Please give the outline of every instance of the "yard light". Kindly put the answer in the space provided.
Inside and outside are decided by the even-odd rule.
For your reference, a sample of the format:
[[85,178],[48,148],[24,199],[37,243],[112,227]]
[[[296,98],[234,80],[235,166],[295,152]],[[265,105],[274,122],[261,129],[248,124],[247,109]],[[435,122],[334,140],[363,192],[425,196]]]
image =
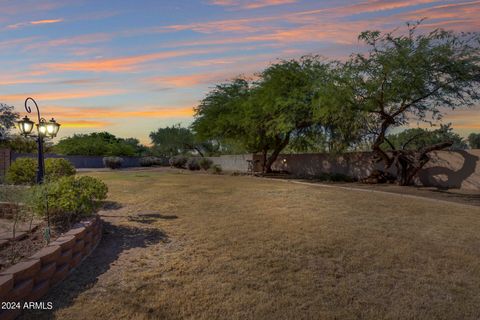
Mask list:
[[53,138],[54,136],[55,138],[58,132],[60,127],[60,124],[57,123],[53,117],[47,124],[46,126],[47,132],[48,135]]
[[21,134],[24,135],[29,135],[31,132],[34,126],[34,122],[33,122],[26,116],[19,121],[17,123],[18,126]]
[[28,136],[36,139],[38,147],[38,157],[37,182],[39,184],[43,183],[44,173],[44,159],[43,146],[44,138],[52,138],[56,136],[59,130],[60,126],[53,117],[48,123],[44,118],[41,117],[38,105],[34,99],[29,96],[25,101],[25,109],[28,113],[32,112],[31,108],[28,104],[29,100],[35,105],[37,112],[38,122],[36,125],[37,129],[37,134],[33,136],[32,131],[35,125],[35,123],[26,116],[19,121],[17,123],[21,134],[27,137]]
[[38,125],[37,123],[37,128],[39,136],[45,137],[47,133],[47,124],[45,120],[46,119],[41,119],[39,123]]

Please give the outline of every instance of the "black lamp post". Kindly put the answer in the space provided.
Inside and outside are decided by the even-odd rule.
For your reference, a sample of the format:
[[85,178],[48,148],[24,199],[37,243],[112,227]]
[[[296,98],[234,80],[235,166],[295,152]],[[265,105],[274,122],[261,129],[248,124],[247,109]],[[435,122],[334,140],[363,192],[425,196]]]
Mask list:
[[40,115],[39,107],[34,99],[29,96],[25,101],[25,108],[28,113],[33,112],[28,104],[29,100],[33,102],[37,110],[38,122],[36,125],[37,129],[37,135],[31,134],[35,123],[26,116],[24,118],[17,122],[20,132],[20,133],[26,137],[31,137],[36,139],[38,147],[38,155],[37,184],[43,183],[44,177],[44,159],[43,146],[44,138],[48,137],[52,138],[56,136],[59,130],[60,126],[53,118],[48,122],[43,118]]

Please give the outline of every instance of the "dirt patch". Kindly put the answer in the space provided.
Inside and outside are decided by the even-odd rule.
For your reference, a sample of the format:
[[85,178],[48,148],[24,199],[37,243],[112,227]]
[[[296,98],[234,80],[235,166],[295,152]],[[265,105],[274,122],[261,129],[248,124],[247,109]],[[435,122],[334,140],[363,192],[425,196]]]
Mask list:
[[[4,244],[0,250],[0,271],[1,271],[18,262],[32,255],[43,247],[47,245],[44,235],[46,223],[35,224],[31,232],[25,231],[17,233],[17,238],[21,233],[23,236],[16,240],[11,239],[5,244]],[[51,232],[51,239],[54,239],[60,235],[60,231],[53,229]]]

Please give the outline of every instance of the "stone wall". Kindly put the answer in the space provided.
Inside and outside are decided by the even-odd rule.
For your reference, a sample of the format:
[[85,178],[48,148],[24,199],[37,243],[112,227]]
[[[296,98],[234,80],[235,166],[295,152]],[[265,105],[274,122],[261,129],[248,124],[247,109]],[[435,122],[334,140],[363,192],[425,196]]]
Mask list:
[[[102,223],[98,216],[89,220],[76,224],[73,228],[26,260],[18,263],[5,270],[0,273],[0,302],[31,302],[36,301],[43,297],[51,288],[66,278],[72,270],[76,268],[95,248],[101,239],[102,233]],[[18,310],[0,310],[0,319],[13,319],[22,311]]]

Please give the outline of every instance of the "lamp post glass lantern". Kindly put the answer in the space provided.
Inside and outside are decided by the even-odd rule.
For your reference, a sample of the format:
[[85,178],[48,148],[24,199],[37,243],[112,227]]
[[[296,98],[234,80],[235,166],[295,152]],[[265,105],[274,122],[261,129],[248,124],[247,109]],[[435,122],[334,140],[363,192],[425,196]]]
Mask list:
[[[35,106],[37,111],[38,123],[36,124],[32,121],[26,116],[19,121],[17,123],[20,133],[26,137],[31,137],[36,139],[38,148],[38,161],[37,178],[36,180],[38,184],[42,184],[44,177],[44,161],[43,146],[44,138],[55,138],[60,128],[60,124],[56,122],[54,118],[48,121],[41,117],[38,105],[33,98],[30,97],[25,100],[25,109],[28,113],[32,113],[31,107],[27,104],[31,100]],[[32,134],[33,129],[36,125],[37,130],[37,134]]]

